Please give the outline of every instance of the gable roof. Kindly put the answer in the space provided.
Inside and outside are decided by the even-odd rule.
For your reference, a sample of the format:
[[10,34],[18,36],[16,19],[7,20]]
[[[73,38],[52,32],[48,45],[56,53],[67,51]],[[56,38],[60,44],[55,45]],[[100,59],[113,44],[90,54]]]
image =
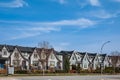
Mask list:
[[4,44],[6,45],[0,45],[0,50],[2,50],[4,46],[7,50],[9,51],[7,52],[13,52],[13,51],[15,48],[16,47],[12,45],[8,45]]
[[101,56],[102,63],[104,61],[106,56],[108,55],[106,54],[99,54],[100,58]]
[[35,48],[29,47],[16,46],[16,48],[18,48],[20,52],[27,53],[25,52],[29,53],[33,53],[34,49]]
[[69,59],[70,59],[72,55],[74,52],[75,51],[61,51],[60,54],[64,55],[62,56],[67,56],[68,58]]
[[77,52],[81,55],[82,59],[81,57],[81,62],[82,62],[84,58],[87,53],[85,52]]

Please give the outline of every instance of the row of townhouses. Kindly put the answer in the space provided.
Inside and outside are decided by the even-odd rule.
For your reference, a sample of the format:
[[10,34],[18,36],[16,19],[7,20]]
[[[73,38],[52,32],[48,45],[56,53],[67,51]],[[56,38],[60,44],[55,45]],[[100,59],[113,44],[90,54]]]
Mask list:
[[54,50],[53,48],[49,49],[40,48],[32,47],[13,46],[11,45],[0,45],[0,69],[4,69],[6,65],[9,66],[11,66],[15,68],[17,67],[18,69],[18,67],[23,70],[35,69],[40,70],[48,70],[52,68],[55,69],[59,70],[63,70],[64,59],[64,55],[67,55],[70,63],[70,67],[71,71],[73,69],[72,67],[73,65],[77,65],[80,64],[80,67],[83,69],[96,69],[97,67],[101,67],[101,64],[104,68],[105,66],[107,67],[111,66],[111,62],[110,59],[107,54],[90,53],[85,52],[69,51],[61,51],[59,52]]

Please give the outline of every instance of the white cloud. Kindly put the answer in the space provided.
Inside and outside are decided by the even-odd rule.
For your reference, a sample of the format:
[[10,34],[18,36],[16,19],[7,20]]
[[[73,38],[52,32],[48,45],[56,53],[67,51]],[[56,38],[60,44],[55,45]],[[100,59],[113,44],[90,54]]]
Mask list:
[[[68,20],[63,20],[51,22],[37,22],[23,21],[8,21],[0,20],[0,23],[5,23],[10,24],[9,27],[12,23],[12,25],[15,24],[18,26],[33,27],[41,27],[39,26],[44,27],[46,27],[46,29],[51,30],[55,30],[59,31],[56,29],[52,27],[57,27],[55,26],[59,27],[57,26],[62,27],[69,26],[67,27],[74,26],[82,28],[86,28],[94,25],[98,23],[97,22],[89,19],[83,18],[78,18],[80,19]],[[34,30],[44,30],[44,28],[38,28],[40,29],[36,28],[31,29]]]
[[10,40],[20,39],[25,38],[37,36],[41,34],[42,33],[36,32],[35,34],[35,31],[33,35],[33,33],[29,33],[26,32],[22,33],[21,33],[18,35],[11,37]]
[[57,2],[61,4],[64,4],[68,1],[64,0],[53,0],[51,1]]
[[[50,22],[39,22],[23,21],[8,21],[0,20],[0,25],[1,23],[0,27],[4,26],[5,27],[13,27],[14,25],[14,29],[18,32],[18,35],[14,34],[11,34],[14,36],[10,38],[13,39],[18,39],[32,37],[40,35],[45,33],[49,33],[55,31],[60,31],[61,29],[61,27],[76,27],[83,28],[87,28],[96,24],[97,24],[96,22],[88,19],[82,18],[74,20],[65,20]],[[61,44],[64,45],[68,45],[66,44]]]
[[10,2],[0,2],[0,7],[13,8],[17,8],[25,6],[29,6],[28,5],[24,0],[14,0]]
[[107,12],[104,10],[100,10],[96,11],[90,12],[91,16],[98,17],[96,18],[106,19],[110,18],[117,17],[117,16],[119,13],[120,12],[112,13]]
[[95,25],[96,23],[96,22],[88,19],[82,18],[74,20],[63,20],[54,22],[50,22],[49,24],[49,22],[45,24],[56,26],[75,26],[79,27],[84,28]]
[[93,6],[100,6],[101,5],[99,1],[100,0],[89,0],[90,4]]
[[43,32],[47,32],[56,31],[60,31],[60,28],[54,27],[30,27],[32,28],[26,27],[28,28],[20,28],[16,29],[19,30],[32,31],[37,31],[35,32],[39,31],[40,33],[40,31]]

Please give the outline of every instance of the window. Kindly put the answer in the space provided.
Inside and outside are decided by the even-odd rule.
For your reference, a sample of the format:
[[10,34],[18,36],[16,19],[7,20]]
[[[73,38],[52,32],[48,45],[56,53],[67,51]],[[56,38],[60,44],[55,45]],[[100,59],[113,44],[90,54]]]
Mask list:
[[3,53],[5,55],[7,55],[7,51],[5,49]]
[[46,56],[45,55],[45,53],[41,53],[41,57],[43,60]]
[[51,55],[51,59],[54,59],[54,55],[52,53]]
[[53,67],[55,66],[55,62],[54,61],[50,61],[50,66]]
[[38,61],[33,61],[33,66],[38,66]]
[[19,66],[20,64],[20,60],[13,60],[13,65],[15,66]]
[[87,68],[87,64],[84,64],[84,68]]
[[14,53],[14,57],[16,58],[19,58],[19,53]]
[[34,58],[38,58],[37,54],[35,52],[34,57]]
[[94,60],[97,61],[97,58]]
[[71,59],[74,60],[74,57]]

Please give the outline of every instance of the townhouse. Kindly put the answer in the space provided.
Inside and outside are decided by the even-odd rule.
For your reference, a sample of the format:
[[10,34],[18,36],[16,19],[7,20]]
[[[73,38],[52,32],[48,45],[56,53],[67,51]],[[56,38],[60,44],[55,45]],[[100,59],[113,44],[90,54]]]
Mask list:
[[110,65],[108,57],[106,54],[102,54],[92,53],[84,52],[70,51],[61,51],[60,53],[64,55],[67,55],[70,63],[70,70],[75,69],[75,65],[76,67],[79,63],[80,65],[80,66],[83,70],[87,69],[85,70],[95,70],[95,69],[103,67],[103,68],[108,67],[109,67],[109,63]]
[[47,70],[52,68],[55,69],[62,69],[62,57],[61,55],[57,55],[55,50],[53,48],[51,49],[37,48],[33,47],[35,48],[29,47],[15,46],[9,45],[0,45],[0,69],[3,69],[7,66],[5,65],[10,66],[12,66],[16,69],[14,70],[18,69],[27,70],[31,69],[35,69],[39,70],[43,69]]
[[[70,70],[74,70],[76,65],[77,67],[78,65],[79,64],[82,69],[85,70],[94,70],[98,68],[98,67],[101,68],[101,67],[103,68],[111,66],[110,61],[111,60],[110,57],[109,58],[107,54],[90,53],[86,52],[70,51],[61,51],[59,52],[54,50],[53,48],[49,49],[33,47],[14,46],[10,45],[0,45],[0,69],[3,69],[7,67],[8,66],[13,66],[15,70],[19,69],[26,70],[35,70],[33,69],[40,70],[48,70],[52,69],[59,70],[63,70],[64,64],[64,60],[66,56],[68,57],[70,64]],[[120,60],[117,65],[119,66],[120,65],[120,63],[119,65]]]

